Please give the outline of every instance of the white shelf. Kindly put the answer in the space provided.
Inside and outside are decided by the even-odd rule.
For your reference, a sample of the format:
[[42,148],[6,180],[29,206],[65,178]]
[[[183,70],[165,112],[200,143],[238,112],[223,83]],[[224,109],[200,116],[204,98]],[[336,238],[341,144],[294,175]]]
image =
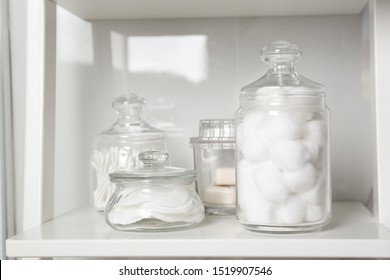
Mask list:
[[66,214],[7,240],[6,245],[7,257],[88,257],[111,258],[126,257],[130,258],[149,257],[159,258],[188,257],[227,257],[270,258],[390,258],[390,231],[378,222],[362,204],[353,202],[334,203],[332,221],[328,227],[319,232],[300,234],[260,234],[245,230],[236,220],[234,216],[207,216],[201,225],[190,229],[180,231],[151,233],[121,232],[111,229],[104,221],[102,215],[89,208],[80,209]]
[[124,19],[179,18],[240,17],[273,16],[302,15],[330,15],[357,14],[361,12],[368,0],[293,0],[275,0],[271,1],[267,0],[199,0],[195,1],[191,0],[125,0],[50,0],[78,16],[87,20],[108,19]]

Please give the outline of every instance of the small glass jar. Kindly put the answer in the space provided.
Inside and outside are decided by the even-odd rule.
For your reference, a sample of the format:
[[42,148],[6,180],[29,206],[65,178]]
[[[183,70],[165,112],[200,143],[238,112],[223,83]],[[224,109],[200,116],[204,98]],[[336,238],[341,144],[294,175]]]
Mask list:
[[236,157],[237,179],[237,219],[249,230],[269,232],[302,232],[322,229],[329,222],[331,215],[331,190],[329,148],[329,111],[325,104],[325,87],[298,74],[295,69],[295,63],[301,55],[301,49],[297,45],[284,41],[277,41],[261,50],[261,59],[270,66],[267,74],[256,81],[244,87],[240,95],[240,107],[236,113]]
[[168,158],[168,154],[160,151],[150,151],[139,154],[139,159],[143,163],[143,167],[132,169],[128,171],[118,172],[110,174],[110,181],[116,185],[115,191],[107,204],[105,212],[105,218],[107,223],[115,229],[125,231],[162,231],[179,229],[195,225],[201,222],[204,217],[204,207],[195,189],[193,184],[196,179],[197,173],[193,170],[189,170],[164,165]]
[[194,162],[195,168],[198,172],[197,190],[205,206],[206,214],[213,214],[218,215],[231,214],[235,214],[236,194],[235,163],[235,127],[234,120],[230,119],[209,119],[205,120],[201,120],[199,124],[199,137],[194,137],[189,140],[194,151]]
[[93,204],[98,211],[104,211],[108,200],[114,191],[115,186],[110,181],[108,174],[116,171],[125,170],[140,166],[140,162],[138,158],[138,154],[145,151],[154,150],[161,150],[166,151],[166,133],[163,131],[151,126],[141,119],[140,115],[145,103],[144,99],[134,94],[126,93],[113,100],[112,106],[116,111],[118,115],[118,120],[111,128],[95,136],[93,150],[90,160],[90,186]]

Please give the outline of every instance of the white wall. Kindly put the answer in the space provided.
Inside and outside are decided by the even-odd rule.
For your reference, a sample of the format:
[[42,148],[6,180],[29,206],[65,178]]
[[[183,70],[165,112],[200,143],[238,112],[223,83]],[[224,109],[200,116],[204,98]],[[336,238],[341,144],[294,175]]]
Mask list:
[[362,50],[362,37],[361,16],[280,17],[250,18],[101,21],[85,22],[60,8],[58,17],[56,142],[55,215],[84,204],[88,199],[88,162],[92,147],[93,135],[105,129],[115,121],[115,114],[111,108],[111,100],[125,91],[135,92],[147,99],[149,105],[143,116],[155,125],[171,125],[169,143],[172,165],[192,168],[192,152],[189,146],[189,137],[197,135],[198,121],[203,118],[232,118],[238,105],[238,95],[240,88],[264,74],[266,70],[259,57],[259,48],[275,40],[285,39],[299,44],[303,50],[303,56],[297,67],[302,74],[327,86],[327,101],[332,113],[332,167],[334,198],[338,200],[352,200],[365,201],[372,188],[372,162],[370,97],[362,85],[362,59],[369,54]]

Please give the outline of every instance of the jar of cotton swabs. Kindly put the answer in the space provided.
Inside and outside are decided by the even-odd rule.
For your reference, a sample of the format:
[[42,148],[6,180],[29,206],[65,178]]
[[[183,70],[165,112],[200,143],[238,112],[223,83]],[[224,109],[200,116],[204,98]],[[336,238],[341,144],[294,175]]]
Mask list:
[[111,128],[95,136],[93,151],[90,160],[90,186],[93,204],[96,209],[100,211],[104,210],[109,199],[115,190],[115,186],[110,181],[109,174],[115,172],[138,167],[142,165],[138,157],[139,153],[151,150],[157,150],[166,151],[166,133],[163,131],[151,126],[141,119],[141,113],[145,103],[144,99],[134,94],[125,93],[114,99],[111,105],[118,115],[118,119]]
[[264,232],[302,232],[322,229],[329,222],[331,215],[331,192],[329,146],[329,123],[330,115],[325,103],[325,87],[302,76],[295,70],[295,64],[301,56],[300,46],[284,41],[277,41],[261,49],[261,59],[269,65],[268,72],[261,78],[243,88],[240,95],[240,107],[236,113],[236,159],[237,181],[237,217],[240,223],[250,230]]

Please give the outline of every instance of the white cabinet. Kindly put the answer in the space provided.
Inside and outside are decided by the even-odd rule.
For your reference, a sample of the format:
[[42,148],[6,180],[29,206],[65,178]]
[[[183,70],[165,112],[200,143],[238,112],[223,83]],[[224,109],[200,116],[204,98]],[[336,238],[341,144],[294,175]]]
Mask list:
[[[390,27],[390,2],[385,0],[279,1],[230,0],[192,1],[59,0],[55,1],[29,0],[26,115],[25,185],[24,219],[26,231],[7,240],[7,255],[12,257],[261,257],[390,258],[390,207],[386,201],[390,196],[390,141],[390,129],[386,123],[389,119],[390,89],[386,79],[390,42],[387,33]],[[303,56],[298,66],[299,73],[327,85],[327,101],[332,113],[332,181],[335,204],[332,223],[324,231],[298,235],[262,235],[246,231],[231,217],[207,217],[202,225],[182,232],[145,234],[116,232],[105,224],[102,216],[88,208],[88,162],[93,135],[105,129],[115,119],[110,107],[112,98],[129,89],[145,97],[150,104],[144,115],[151,123],[169,131],[169,148],[173,165],[192,168],[192,152],[189,147],[189,137],[197,135],[198,121],[203,118],[232,118],[237,107],[239,88],[261,76],[265,71],[258,54],[261,47],[277,39],[286,39],[303,47]]]

